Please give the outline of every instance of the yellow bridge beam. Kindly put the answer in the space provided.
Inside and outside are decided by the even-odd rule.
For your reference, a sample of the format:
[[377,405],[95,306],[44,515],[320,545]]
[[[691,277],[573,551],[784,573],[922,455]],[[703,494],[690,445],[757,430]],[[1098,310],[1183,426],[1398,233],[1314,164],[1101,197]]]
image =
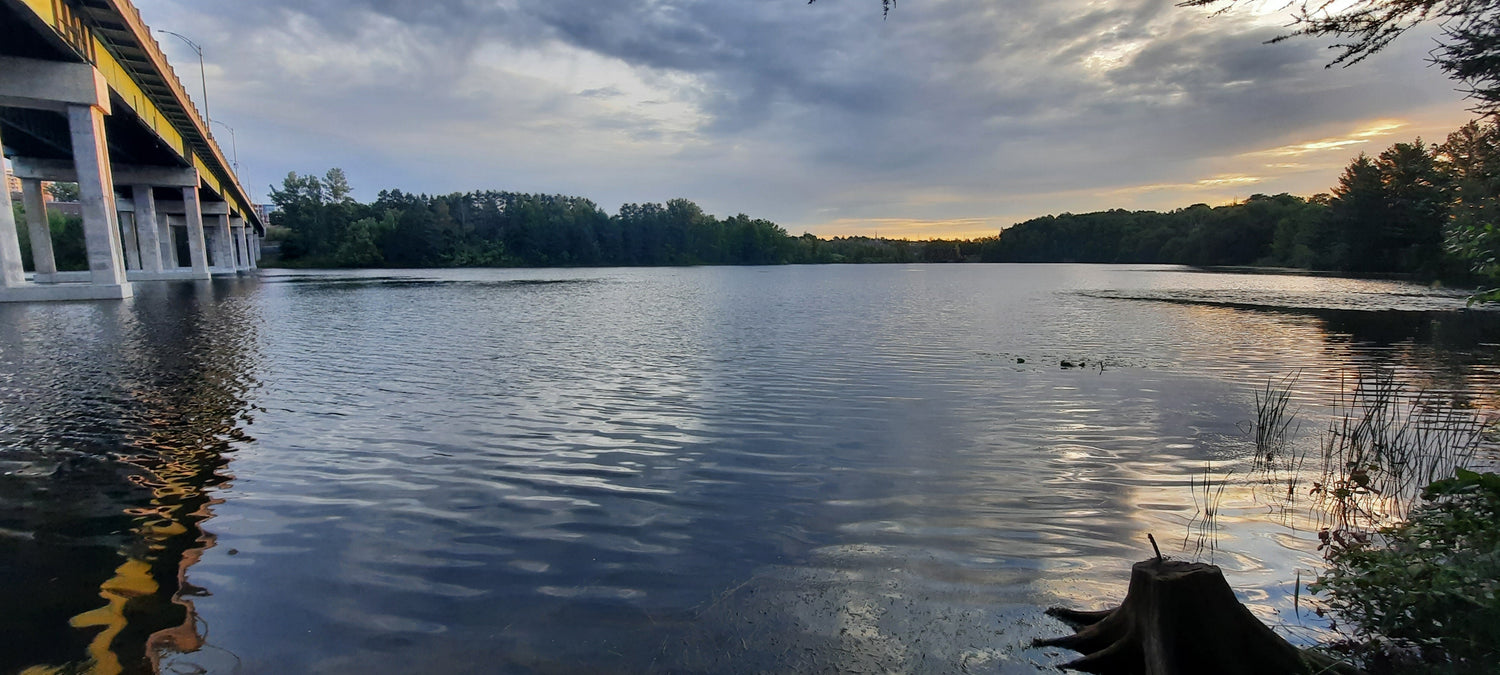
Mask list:
[[[250,199],[181,84],[138,12],[128,0],[105,0],[109,8],[83,10],[96,14],[103,13],[127,29],[101,37],[88,18],[63,0],[10,0],[31,13],[38,24],[54,32],[56,39],[72,48],[79,58],[98,69],[115,95],[150,129],[187,164],[198,169],[203,183],[227,202],[232,212],[264,230]],[[133,73],[113,55],[111,47],[137,49],[145,55],[151,69],[142,73]],[[170,96],[153,95],[144,90],[136,78],[141,75],[157,77],[170,92]]]

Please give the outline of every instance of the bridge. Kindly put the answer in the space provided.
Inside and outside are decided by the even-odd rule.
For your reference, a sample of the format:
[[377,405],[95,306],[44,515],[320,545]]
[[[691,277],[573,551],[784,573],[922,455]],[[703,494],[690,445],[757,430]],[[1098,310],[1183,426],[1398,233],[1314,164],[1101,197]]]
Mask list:
[[[25,271],[9,185],[0,191],[0,301],[124,299],[132,295],[132,282],[200,279],[244,273],[255,268],[266,226],[149,29],[129,0],[0,0],[0,145],[19,179],[34,270]],[[42,185],[44,181],[77,182],[88,260],[86,273],[57,270]]]

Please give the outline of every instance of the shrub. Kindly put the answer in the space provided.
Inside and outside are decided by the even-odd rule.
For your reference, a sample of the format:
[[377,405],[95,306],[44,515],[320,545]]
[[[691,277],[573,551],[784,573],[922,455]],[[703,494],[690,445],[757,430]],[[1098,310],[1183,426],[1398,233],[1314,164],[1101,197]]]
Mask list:
[[1330,537],[1329,569],[1311,589],[1325,593],[1327,605],[1348,623],[1343,628],[1353,636],[1345,646],[1373,669],[1391,669],[1403,672],[1456,673],[1484,672],[1500,663],[1500,475],[1458,469],[1454,478],[1434,482],[1422,493],[1424,503],[1414,509],[1406,522],[1383,529],[1371,537]]

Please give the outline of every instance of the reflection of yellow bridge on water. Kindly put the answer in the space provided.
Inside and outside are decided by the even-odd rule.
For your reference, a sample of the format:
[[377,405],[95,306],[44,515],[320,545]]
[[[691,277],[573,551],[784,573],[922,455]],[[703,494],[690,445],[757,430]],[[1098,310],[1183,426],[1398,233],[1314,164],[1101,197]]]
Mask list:
[[[34,269],[30,281],[25,276],[9,188],[0,190],[0,301],[104,299],[131,297],[133,281],[206,279],[215,274],[234,275],[254,268],[265,224],[153,37],[129,0],[0,0],[0,134],[21,184]],[[89,262],[86,273],[59,272],[54,260],[41,181],[77,181]],[[117,199],[116,190],[129,190],[130,199]]]
[[[187,581],[187,572],[214,543],[215,537],[197,525],[213,516],[209,507],[218,502],[209,495],[209,488],[226,480],[218,471],[226,461],[221,455],[229,446],[223,435],[244,439],[238,430],[213,423],[231,411],[189,408],[171,419],[161,419],[162,433],[136,444],[157,454],[135,457],[129,462],[144,471],[133,481],[152,490],[148,506],[127,510],[135,518],[134,541],[124,552],[126,559],[99,588],[104,605],[75,616],[68,623],[77,630],[100,630],[89,643],[84,663],[65,666],[36,666],[23,671],[23,675],[60,675],[67,672],[106,675],[135,672],[147,664],[156,673],[164,657],[195,652],[205,646],[206,636],[199,631],[199,620],[191,598],[202,591]],[[122,663],[122,649],[134,655],[144,646],[144,654]],[[167,401],[142,401],[154,409]],[[162,588],[165,575],[174,588]],[[133,633],[145,633],[143,644]],[[192,393],[181,398],[192,401]]]
[[[20,388],[21,396],[0,397],[0,416],[17,424],[3,438],[19,451],[8,458],[40,469],[0,478],[0,504],[14,508],[5,524],[15,535],[0,540],[0,565],[16,572],[0,582],[0,673],[112,675],[170,671],[192,659],[233,657],[208,644],[207,622],[199,616],[194,600],[208,593],[187,578],[217,539],[204,528],[231,477],[227,469],[234,449],[254,442],[244,431],[253,413],[248,394],[256,384],[258,314],[253,304],[231,301],[254,284],[176,285],[136,297],[124,311],[92,313],[62,325],[69,331],[118,336],[127,325],[134,334],[122,340],[107,339],[75,354],[85,373],[52,360],[24,372],[49,384]],[[47,311],[47,325],[55,325],[55,312]]]

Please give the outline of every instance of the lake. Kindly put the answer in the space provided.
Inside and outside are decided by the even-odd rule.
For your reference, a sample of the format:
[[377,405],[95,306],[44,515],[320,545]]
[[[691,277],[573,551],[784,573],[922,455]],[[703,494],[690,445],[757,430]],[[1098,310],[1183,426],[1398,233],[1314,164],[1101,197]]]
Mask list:
[[[1130,564],[1150,556],[1149,532],[1171,557],[1215,562],[1255,613],[1296,641],[1316,640],[1324,626],[1292,588],[1320,570],[1316,534],[1249,485],[1256,392],[1291,375],[1296,447],[1316,447],[1334,399],[1358,373],[1378,371],[1463,409],[1500,408],[1500,311],[1464,311],[1463,295],[1400,282],[1217,273],[1167,266],[1013,265],[877,266],[311,272],[262,270],[258,278],[140,285],[128,302],[0,305],[0,625],[0,674],[42,666],[102,673],[717,672],[1037,672],[1075,656],[1028,643],[1066,631],[1041,613],[1050,604],[1101,608],[1122,598]],[[1204,480],[1223,484],[1217,521],[1203,526]]]

